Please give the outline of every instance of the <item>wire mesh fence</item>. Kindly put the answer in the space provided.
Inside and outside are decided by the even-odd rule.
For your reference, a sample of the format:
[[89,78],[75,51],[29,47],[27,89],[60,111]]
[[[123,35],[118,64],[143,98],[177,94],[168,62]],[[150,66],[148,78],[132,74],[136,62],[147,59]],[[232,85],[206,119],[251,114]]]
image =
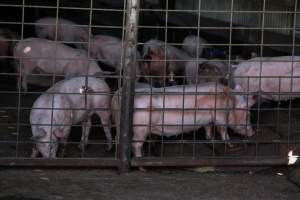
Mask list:
[[0,35],[1,88],[0,113],[1,134],[0,165],[120,166],[121,171],[127,171],[131,166],[247,165],[296,164],[299,150],[299,129],[298,125],[299,111],[298,35],[298,1],[257,1],[231,0],[223,1],[191,0],[184,3],[180,1],[133,0],[112,2],[103,0],[79,1],[57,0],[46,2],[18,0],[1,2]]

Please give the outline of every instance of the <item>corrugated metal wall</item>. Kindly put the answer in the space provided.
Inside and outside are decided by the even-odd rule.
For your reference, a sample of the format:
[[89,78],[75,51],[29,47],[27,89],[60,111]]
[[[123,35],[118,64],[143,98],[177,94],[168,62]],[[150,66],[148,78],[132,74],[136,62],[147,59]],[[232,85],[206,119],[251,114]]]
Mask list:
[[[234,12],[232,19],[233,24],[238,25],[251,27],[256,28],[260,28],[262,25],[262,13],[252,11],[263,11],[263,0],[201,0],[184,0],[186,1],[177,0],[175,6],[176,9],[198,10],[199,2],[201,2],[201,16],[208,17],[213,19],[220,20],[227,22],[231,22],[231,15],[229,11],[231,11],[231,5],[233,1],[233,10],[238,12]],[[286,28],[293,28],[293,24],[294,14],[288,12],[294,11],[294,0],[265,0],[265,9],[267,12],[265,13],[264,28],[274,28],[273,31],[282,33],[286,34],[290,33],[290,30],[283,30]],[[300,24],[300,19],[297,15],[297,24]],[[249,11],[247,12],[239,12],[241,11]],[[228,12],[220,12],[222,11],[226,11]],[[282,30],[278,30],[279,27]]]

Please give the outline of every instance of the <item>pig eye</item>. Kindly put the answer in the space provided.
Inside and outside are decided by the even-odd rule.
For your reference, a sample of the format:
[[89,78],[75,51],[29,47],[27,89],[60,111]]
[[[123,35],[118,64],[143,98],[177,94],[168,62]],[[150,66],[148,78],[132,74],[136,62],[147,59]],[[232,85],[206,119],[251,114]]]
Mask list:
[[145,55],[144,58],[144,62],[148,64],[152,63],[151,62],[152,58],[150,55]]

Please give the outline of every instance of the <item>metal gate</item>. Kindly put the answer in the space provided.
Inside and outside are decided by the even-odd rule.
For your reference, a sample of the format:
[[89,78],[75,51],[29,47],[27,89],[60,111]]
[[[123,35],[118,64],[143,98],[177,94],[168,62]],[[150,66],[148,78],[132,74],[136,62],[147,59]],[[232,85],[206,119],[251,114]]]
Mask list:
[[[299,118],[298,61],[298,1],[218,0],[159,1],[153,0],[138,0],[118,1],[92,0],[88,2],[74,2],[67,0],[48,2],[17,0],[0,2],[1,15],[0,22],[1,71],[0,140],[0,166],[118,166],[121,172],[126,172],[133,166],[188,166],[211,165],[276,165],[299,164],[299,128],[297,122]],[[109,152],[104,149],[110,142],[109,131],[112,135],[112,148]],[[110,120],[106,120],[106,115],[111,115]]]

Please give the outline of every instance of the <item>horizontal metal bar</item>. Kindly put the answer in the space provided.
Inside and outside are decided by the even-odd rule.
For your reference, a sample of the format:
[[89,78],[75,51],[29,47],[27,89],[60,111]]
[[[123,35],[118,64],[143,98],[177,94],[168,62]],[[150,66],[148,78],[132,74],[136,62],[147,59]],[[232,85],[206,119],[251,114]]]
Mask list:
[[[261,13],[270,14],[291,14],[300,13],[300,11],[285,11],[287,10],[280,11],[262,10],[230,10],[232,9],[224,10],[216,10],[200,9],[201,13],[224,13],[229,14],[233,13],[252,14],[263,14]],[[165,11],[172,13],[178,12],[185,13],[195,13],[199,15],[199,10],[185,9],[146,9],[142,8],[141,10],[140,8],[140,12],[167,12]]]
[[55,9],[60,8],[58,9],[73,10],[84,10],[91,11],[89,10],[98,11],[102,11],[119,12],[124,12],[124,9],[119,9],[101,8],[95,8],[85,7],[87,8],[81,7],[63,6],[47,6],[43,5],[43,6],[36,5],[32,5],[24,4],[26,5],[16,4],[0,4],[0,7],[7,7],[28,8],[36,8],[51,9]]
[[[48,6],[42,5],[44,6],[35,5],[31,5],[11,4],[0,4],[0,7],[18,7],[23,8],[21,7],[28,8],[40,8],[51,9],[55,9],[60,8],[58,9],[75,10],[88,10],[88,11],[92,9],[94,11],[103,11],[120,12],[124,12],[124,9],[120,9],[100,8],[93,8],[85,7],[87,8],[82,7],[62,6]],[[284,10],[280,11],[266,10],[229,10],[231,9],[225,10],[215,10],[201,9],[201,13],[236,13],[259,14],[263,13],[270,14],[289,14],[300,13],[299,11],[288,11]],[[146,9],[142,8],[138,10],[141,12],[177,12],[190,13],[194,13],[199,14],[199,10],[198,9],[192,10],[194,9]]]
[[[0,140],[0,144],[16,144],[16,142],[24,144],[28,144],[45,143],[62,143],[59,141],[60,142],[51,141],[53,142],[47,141],[48,142],[38,141],[34,141],[29,138],[27,139],[29,140]],[[105,145],[109,143],[105,140],[90,140],[89,139],[88,144],[93,145]],[[66,140],[65,144],[80,144],[80,141],[77,142],[67,141]],[[114,144],[119,144],[114,140],[112,140],[111,144],[116,145]],[[1,160],[1,156],[0,158]]]
[[[138,167],[138,166],[159,167],[164,167],[177,166],[181,167],[194,166],[264,166],[271,165],[269,166],[278,165],[288,165],[288,159],[286,158],[245,158],[241,157],[235,158],[192,158],[158,158],[148,157],[146,158],[132,158],[131,162],[131,166]],[[299,165],[300,163],[298,160],[294,165]]]
[[[107,28],[118,29],[116,28],[121,29],[123,29],[123,26],[119,26],[115,25],[116,26],[110,25],[92,25],[94,26],[86,25],[75,25],[78,26],[82,26],[96,28]],[[0,22],[0,24],[18,25],[23,25],[21,26],[28,25],[35,25],[36,23],[19,22],[18,22]]]
[[[265,140],[261,140],[253,139],[255,140],[246,139],[242,139],[218,140],[205,140],[207,139],[199,140],[195,140],[171,139],[167,139],[169,140],[164,140],[163,139],[163,144],[223,144],[227,143],[236,144],[259,145],[273,144],[276,145],[283,144],[288,145],[286,144],[300,145],[300,139],[277,139]],[[49,142],[51,141],[46,142],[38,141],[40,142],[33,141],[30,139],[26,140],[18,140],[19,145],[20,144],[26,144],[47,143],[57,143],[55,142]],[[90,140],[89,139],[88,144],[95,145],[105,145],[109,143],[105,140]],[[161,139],[149,139],[145,140],[136,140],[131,143],[138,142],[159,143],[161,143],[162,141]],[[17,141],[15,140],[0,140],[0,144],[15,144]],[[80,142],[67,141],[66,144],[79,144]],[[118,144],[117,140],[112,140],[112,144]],[[156,134],[151,134],[154,135]]]
[[[171,26],[165,27],[167,26],[149,25],[139,25],[138,28],[161,29],[196,29],[196,30],[200,28],[202,29],[221,30],[295,30],[295,28],[281,27],[249,27],[239,26],[235,27],[223,26]],[[123,27],[122,26],[114,25],[72,25],[74,26],[92,28],[116,28],[123,29]],[[35,25],[39,23],[25,22],[5,21],[0,21],[0,24],[19,25]],[[76,42],[79,43],[85,43],[83,42]]]
[[118,159],[108,158],[58,158],[54,159],[38,158],[0,158],[0,166],[3,167],[52,167],[56,166],[63,167],[115,167],[119,166],[120,161]]

